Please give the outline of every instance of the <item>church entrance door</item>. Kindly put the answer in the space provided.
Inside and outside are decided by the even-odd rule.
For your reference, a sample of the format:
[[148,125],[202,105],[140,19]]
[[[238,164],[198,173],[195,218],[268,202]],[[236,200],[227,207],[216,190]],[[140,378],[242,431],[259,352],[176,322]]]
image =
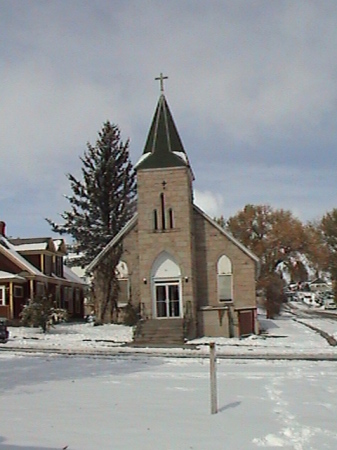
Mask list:
[[177,279],[176,281],[164,282],[155,282],[156,308],[156,314],[157,318],[165,318],[180,317],[181,313],[180,303],[179,282]]

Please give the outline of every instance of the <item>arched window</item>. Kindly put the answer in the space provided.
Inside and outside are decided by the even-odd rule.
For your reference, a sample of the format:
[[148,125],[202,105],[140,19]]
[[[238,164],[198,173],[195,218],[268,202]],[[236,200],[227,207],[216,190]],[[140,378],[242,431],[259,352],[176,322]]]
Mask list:
[[230,259],[226,255],[222,255],[218,260],[217,269],[218,291],[218,300],[221,302],[228,302],[233,300],[233,282],[232,265]]
[[130,296],[130,287],[128,267],[126,263],[124,261],[120,261],[117,266],[115,270],[116,275],[119,288],[118,293],[118,298],[117,302],[118,306],[125,306],[126,303],[128,303]]

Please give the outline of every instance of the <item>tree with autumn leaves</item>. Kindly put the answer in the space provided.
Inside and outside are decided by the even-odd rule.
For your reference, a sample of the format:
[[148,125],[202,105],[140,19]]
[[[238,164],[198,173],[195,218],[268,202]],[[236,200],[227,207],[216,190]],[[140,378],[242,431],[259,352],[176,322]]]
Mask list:
[[[328,268],[327,248],[324,244],[323,235],[318,225],[311,224],[305,225],[289,211],[281,209],[275,209],[268,205],[248,205],[244,206],[242,211],[231,217],[226,222],[223,218],[217,219],[218,223],[226,228],[237,239],[260,258],[260,272],[257,284],[257,290],[263,292],[265,299],[265,304],[268,316],[273,317],[280,311],[282,304],[285,300],[283,275],[287,272],[292,282],[307,281],[309,267],[318,275],[320,271]],[[337,225],[337,209],[336,211],[336,227]],[[336,229],[336,243],[337,241],[337,227]]]

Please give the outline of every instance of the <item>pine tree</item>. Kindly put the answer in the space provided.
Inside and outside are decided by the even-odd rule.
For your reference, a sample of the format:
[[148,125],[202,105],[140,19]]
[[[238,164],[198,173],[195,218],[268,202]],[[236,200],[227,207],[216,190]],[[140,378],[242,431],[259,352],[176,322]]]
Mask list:
[[[49,219],[46,219],[55,233],[71,235],[73,239],[73,248],[78,255],[75,263],[84,267],[90,263],[107,244],[123,227],[132,216],[135,210],[136,186],[136,176],[129,155],[129,141],[122,142],[119,127],[107,121],[103,125],[102,130],[98,133],[99,137],[94,146],[87,142],[87,150],[81,158],[82,164],[82,181],[69,174],[67,175],[73,195],[67,197],[71,207],[70,211],[63,212],[61,216],[64,220],[64,224],[58,224]],[[99,316],[98,321],[102,320],[109,306],[113,309],[115,305],[117,294],[115,275],[115,269],[119,261],[121,249],[117,248],[114,254],[106,261],[101,264],[105,274],[104,299],[99,301]]]

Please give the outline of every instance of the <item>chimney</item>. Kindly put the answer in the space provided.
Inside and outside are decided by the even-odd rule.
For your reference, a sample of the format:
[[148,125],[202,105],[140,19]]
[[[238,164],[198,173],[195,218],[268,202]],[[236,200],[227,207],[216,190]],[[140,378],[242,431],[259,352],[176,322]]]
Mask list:
[[0,222],[0,236],[1,234],[4,238],[5,236],[5,230],[6,226],[5,222],[1,221]]

